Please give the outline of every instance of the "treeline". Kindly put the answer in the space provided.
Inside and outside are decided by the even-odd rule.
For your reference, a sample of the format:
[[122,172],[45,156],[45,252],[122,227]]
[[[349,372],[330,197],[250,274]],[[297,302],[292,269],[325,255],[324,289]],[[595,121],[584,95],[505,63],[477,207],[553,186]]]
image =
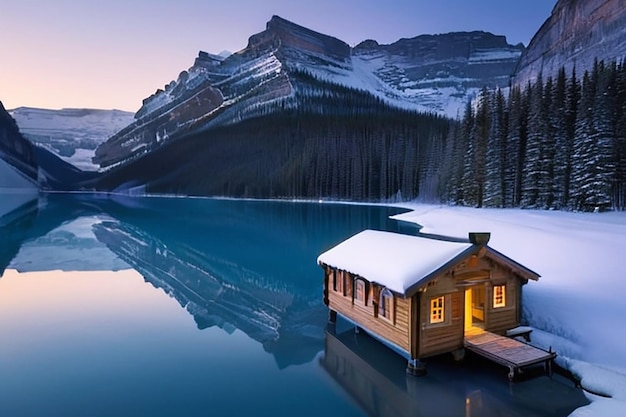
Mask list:
[[562,68],[555,78],[539,79],[523,88],[513,87],[506,97],[501,90],[491,91],[483,89],[474,104],[468,104],[462,119],[453,125],[440,153],[435,157],[443,168],[439,173],[438,188],[442,201],[453,204],[481,207],[512,207],[590,211],[615,209],[622,210],[626,207],[626,63],[609,63],[597,62],[579,78],[574,69],[569,75]]
[[[414,199],[418,196],[430,195],[434,199],[438,199],[435,179],[439,170],[431,150],[443,144],[450,126],[450,120],[440,116],[393,108],[369,93],[317,80],[304,72],[291,75],[297,89],[294,97],[265,104],[253,118],[248,115],[235,123],[227,123],[167,144],[128,165],[107,173],[98,180],[97,188],[110,189],[145,183],[147,192],[180,194],[262,198],[284,198],[333,199],[359,201],[377,201]],[[234,109],[231,115],[224,113],[224,120],[233,120]]]

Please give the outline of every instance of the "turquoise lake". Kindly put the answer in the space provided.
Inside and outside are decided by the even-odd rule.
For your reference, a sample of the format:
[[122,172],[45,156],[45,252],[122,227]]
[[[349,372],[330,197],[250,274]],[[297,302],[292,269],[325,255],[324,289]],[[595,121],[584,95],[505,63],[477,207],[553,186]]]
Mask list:
[[562,376],[547,377],[541,372],[512,384],[506,379],[507,370],[469,355],[461,364],[443,356],[426,361],[428,375],[422,378],[405,375],[405,360],[341,320],[335,329],[327,328],[328,312],[322,301],[323,272],[316,262],[318,254],[365,228],[416,234],[417,229],[388,218],[404,209],[362,205],[177,198],[114,198],[84,195],[48,195],[31,205],[0,219],[0,416],[446,416],[566,416],[587,402],[582,392]]

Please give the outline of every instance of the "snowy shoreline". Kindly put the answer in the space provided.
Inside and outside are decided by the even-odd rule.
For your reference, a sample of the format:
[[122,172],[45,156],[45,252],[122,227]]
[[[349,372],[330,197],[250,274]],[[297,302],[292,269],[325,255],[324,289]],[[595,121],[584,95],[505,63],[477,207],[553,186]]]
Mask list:
[[413,210],[391,217],[398,220],[419,224],[422,232],[465,238],[468,232],[491,232],[490,246],[541,274],[539,281],[530,283],[524,287],[524,305],[523,318],[533,329],[533,343],[546,349],[551,348],[558,353],[557,364],[580,380],[580,384],[591,403],[574,411],[571,416],[577,417],[598,416],[623,416],[626,412],[626,304],[620,296],[626,291],[622,260],[626,246],[626,212],[586,213],[513,209],[480,209],[410,203],[389,204]]

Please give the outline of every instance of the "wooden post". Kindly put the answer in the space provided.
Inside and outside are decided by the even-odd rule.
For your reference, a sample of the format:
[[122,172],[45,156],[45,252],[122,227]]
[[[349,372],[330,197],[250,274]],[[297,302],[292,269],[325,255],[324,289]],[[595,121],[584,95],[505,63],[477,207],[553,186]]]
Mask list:
[[424,363],[422,362],[418,359],[410,359],[407,364],[406,372],[411,375],[418,376],[425,376],[427,372]]
[[337,319],[337,312],[331,309],[329,309],[329,314],[328,319],[329,323],[334,324],[336,323]]

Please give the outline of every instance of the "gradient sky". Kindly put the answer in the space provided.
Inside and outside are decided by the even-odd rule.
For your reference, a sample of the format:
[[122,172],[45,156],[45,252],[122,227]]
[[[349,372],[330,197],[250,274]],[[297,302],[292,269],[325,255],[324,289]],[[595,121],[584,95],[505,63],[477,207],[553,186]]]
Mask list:
[[483,30],[506,36],[510,43],[528,43],[541,24],[548,18],[556,0],[526,0],[522,2],[503,0],[314,0],[306,1],[276,0],[14,0],[0,6],[0,27],[2,31],[0,46],[0,99],[8,109],[24,106],[58,109],[66,107],[111,108],[132,111],[138,110],[142,100],[189,68],[200,50],[215,53],[225,50],[233,52],[244,48],[250,35],[264,30],[266,22],[275,14],[309,28],[339,38],[352,46],[368,38],[389,44],[403,37],[456,31]]

